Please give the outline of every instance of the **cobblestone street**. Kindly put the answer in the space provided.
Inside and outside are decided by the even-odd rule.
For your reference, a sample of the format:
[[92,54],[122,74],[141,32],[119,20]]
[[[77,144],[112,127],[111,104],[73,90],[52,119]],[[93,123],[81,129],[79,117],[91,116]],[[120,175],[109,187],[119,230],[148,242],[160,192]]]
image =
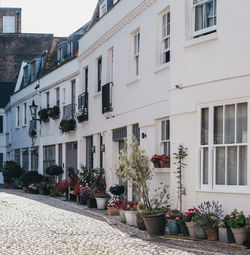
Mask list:
[[200,254],[250,254],[246,251],[242,250],[236,250],[225,247],[206,244],[169,239],[161,239],[143,240],[132,236],[118,228],[115,224],[109,224],[108,222],[97,217],[90,217],[88,210],[78,209],[70,203],[48,197],[26,194],[21,191],[13,191],[0,189],[0,254],[3,255],[12,254],[10,255],[43,254],[76,254],[86,255],[97,254],[156,254],[173,254],[177,255]]

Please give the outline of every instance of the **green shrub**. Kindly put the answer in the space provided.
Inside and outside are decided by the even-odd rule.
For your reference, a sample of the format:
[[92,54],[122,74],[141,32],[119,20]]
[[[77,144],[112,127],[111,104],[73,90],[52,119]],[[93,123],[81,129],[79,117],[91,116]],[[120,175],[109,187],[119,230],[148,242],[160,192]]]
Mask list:
[[41,183],[44,179],[44,176],[40,174],[36,171],[27,171],[29,172],[24,172],[21,177],[20,179],[23,185],[23,186],[27,187],[31,184],[37,184]]
[[19,164],[13,161],[6,161],[3,166],[2,170],[3,170],[4,181],[7,183],[9,183],[13,182],[22,175],[23,171]]
[[52,184],[51,186],[50,184],[50,195],[51,197],[55,197],[59,196],[58,187],[56,184]]
[[63,168],[61,166],[55,165],[51,165],[53,166],[50,166],[46,168],[46,174],[47,174],[51,176],[57,176],[62,174],[63,172]]

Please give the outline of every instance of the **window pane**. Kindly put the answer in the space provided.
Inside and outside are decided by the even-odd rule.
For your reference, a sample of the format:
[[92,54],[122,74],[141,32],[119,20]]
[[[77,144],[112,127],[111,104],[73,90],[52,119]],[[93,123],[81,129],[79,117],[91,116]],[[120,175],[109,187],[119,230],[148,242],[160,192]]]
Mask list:
[[247,146],[240,146],[239,149],[239,185],[247,185]]
[[162,36],[163,38],[166,37],[167,33],[167,15],[166,14],[162,16]]
[[235,105],[227,105],[225,108],[225,142],[226,144],[230,144],[235,143]]
[[170,121],[168,120],[166,120],[166,140],[169,140],[170,138]]
[[214,8],[213,1],[212,1],[208,3],[206,3],[205,12],[206,17],[205,18],[205,28],[208,27],[213,26],[214,24]]
[[204,185],[208,184],[208,148],[203,148],[203,167],[202,165],[203,171],[203,183]]
[[219,185],[225,185],[225,147],[220,147],[216,148],[216,184]]
[[204,28],[203,21],[203,5],[199,5],[201,6],[196,6],[195,9],[195,31],[198,31]]
[[203,108],[201,111],[201,145],[207,145],[208,143],[208,131],[209,115],[209,108]]
[[230,185],[237,185],[237,147],[235,146],[233,147],[228,147],[227,150],[227,184]]
[[219,106],[214,108],[214,144],[222,144],[223,142],[223,106]]
[[171,34],[170,33],[170,11],[167,15],[167,35]]
[[242,103],[237,105],[237,143],[246,143],[247,141],[247,103]]

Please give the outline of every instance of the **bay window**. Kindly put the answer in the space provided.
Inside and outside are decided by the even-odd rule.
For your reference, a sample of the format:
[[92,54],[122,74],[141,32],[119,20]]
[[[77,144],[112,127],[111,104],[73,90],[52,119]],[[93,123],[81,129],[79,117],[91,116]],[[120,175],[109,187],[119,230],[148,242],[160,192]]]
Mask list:
[[214,32],[217,21],[217,0],[193,0],[194,30],[194,37],[200,36],[209,33]]
[[210,107],[202,108],[200,114],[200,151],[201,187],[208,184],[211,188],[218,189],[228,187],[228,188],[243,187],[248,185],[247,154],[248,149],[247,138],[248,105],[247,101],[242,103],[228,104]]

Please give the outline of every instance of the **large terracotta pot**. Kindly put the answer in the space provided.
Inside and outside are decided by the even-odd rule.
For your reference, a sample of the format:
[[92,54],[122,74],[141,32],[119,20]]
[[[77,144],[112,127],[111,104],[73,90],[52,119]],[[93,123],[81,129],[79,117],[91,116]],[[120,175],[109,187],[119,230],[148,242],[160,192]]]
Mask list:
[[198,239],[207,239],[207,235],[204,228],[202,226],[196,225],[195,226],[195,232]]
[[168,221],[168,226],[170,235],[178,235],[176,234],[180,233],[180,228],[179,223],[178,225],[175,219],[172,220],[170,219],[166,220]]
[[120,215],[119,210],[118,208],[114,207],[108,207],[108,215],[111,216],[119,216]]
[[189,234],[191,238],[197,238],[195,230],[195,224],[192,222],[186,222],[186,225],[188,229]]
[[155,215],[143,215],[143,217],[147,230],[150,235],[164,235],[165,233],[166,219],[164,214],[157,214]]
[[208,227],[210,226],[204,226],[205,232],[206,230],[207,237],[209,241],[217,241],[218,239],[218,228]]
[[138,213],[137,212],[136,219],[137,223],[137,227],[141,230],[146,230],[146,228],[143,217]]
[[237,244],[242,245],[247,239],[247,233],[245,229],[246,228],[242,228],[236,229],[237,228],[232,228],[233,236],[234,234],[235,241]]
[[136,217],[136,212],[132,211],[124,211],[126,220],[126,223],[131,226],[136,226],[137,228]]
[[126,223],[125,213],[124,210],[120,209],[119,211],[120,215],[120,220],[122,223]]
[[227,227],[228,228],[224,227],[220,227],[219,230],[219,241],[225,243],[234,243],[235,241],[231,228]]
[[97,209],[101,210],[105,210],[106,209],[106,205],[108,200],[108,198],[96,198],[97,208]]

